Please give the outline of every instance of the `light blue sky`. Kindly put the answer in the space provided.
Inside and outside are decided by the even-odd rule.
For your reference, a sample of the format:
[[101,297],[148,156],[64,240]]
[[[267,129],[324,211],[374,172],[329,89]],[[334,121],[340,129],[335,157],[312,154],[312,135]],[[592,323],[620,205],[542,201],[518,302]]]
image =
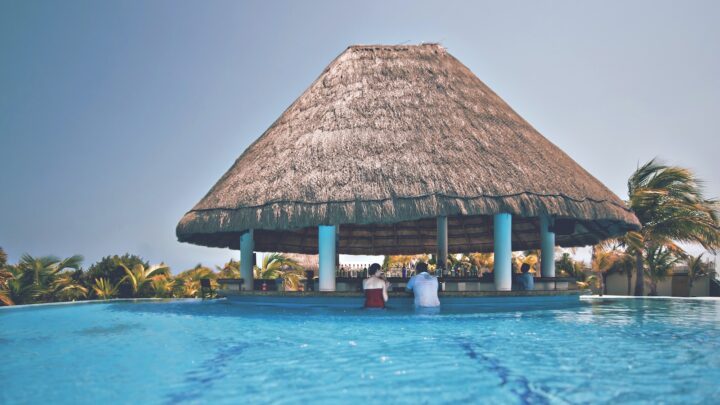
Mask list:
[[324,67],[350,44],[441,42],[528,121],[620,196],[625,197],[625,181],[637,164],[656,156],[693,169],[707,181],[708,195],[720,196],[720,120],[720,2],[616,1],[510,1],[482,2],[441,1],[283,2],[261,1],[0,1],[0,244],[14,261],[22,254],[86,255],[86,266],[106,254],[136,253],[154,262],[165,261],[177,272],[198,263],[220,264],[237,253],[177,243],[173,232],[178,219],[198,201],[237,158],[321,72]]

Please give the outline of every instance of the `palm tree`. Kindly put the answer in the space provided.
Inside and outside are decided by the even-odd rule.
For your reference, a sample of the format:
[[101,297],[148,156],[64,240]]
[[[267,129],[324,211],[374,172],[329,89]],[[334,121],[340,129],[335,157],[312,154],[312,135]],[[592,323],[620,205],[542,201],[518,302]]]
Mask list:
[[718,201],[704,198],[700,182],[690,170],[662,164],[653,159],[639,168],[633,173],[628,182],[629,207],[633,210],[643,227],[638,232],[629,232],[623,239],[626,245],[635,256],[636,278],[635,295],[642,296],[644,292],[644,263],[643,256],[649,246],[664,246],[677,251],[677,242],[696,243],[712,251],[720,246],[720,227],[718,221]]
[[622,274],[626,274],[627,284],[627,290],[626,295],[632,295],[632,280],[633,268],[635,265],[634,261],[634,257],[626,251],[618,251],[618,256],[615,261],[613,265],[613,271]]
[[409,265],[414,258],[414,256],[410,255],[386,255],[383,260],[382,267],[385,271],[395,267],[409,266]]
[[535,272],[534,267],[538,260],[538,256],[537,251],[531,250],[522,253],[518,253],[512,252],[512,261],[513,271],[519,272],[523,264],[527,264],[531,267],[531,272]]
[[7,255],[4,250],[0,246],[0,305],[4,305],[8,306],[14,304],[12,300],[9,295],[8,288],[8,284],[9,280],[13,278],[13,273],[6,269],[7,265]]
[[600,284],[599,295],[607,294],[607,289],[606,285],[607,281],[607,276],[614,264],[617,256],[611,251],[607,250],[602,246],[596,245],[592,247],[593,251],[593,257],[591,265],[592,269],[598,276],[597,278]]
[[2,247],[0,247],[0,270],[4,270],[7,265],[7,259],[8,257],[6,253]]
[[9,288],[9,283],[12,278],[13,280],[13,274],[7,270],[3,267],[4,268],[0,268],[0,304],[8,306],[15,305],[10,295]]
[[83,257],[79,255],[75,255],[65,259],[60,259],[54,256],[34,257],[28,254],[23,254],[17,266],[23,271],[22,277],[25,281],[33,283],[37,286],[42,287],[47,287],[56,274],[64,270],[70,269],[79,270]]
[[688,296],[691,296],[691,292],[694,282],[703,277],[712,275],[714,272],[709,263],[702,260],[704,252],[697,256],[688,255],[684,258],[688,268]]
[[30,304],[36,301],[46,292],[34,284],[28,284],[24,282],[16,275],[13,276],[5,281],[5,285],[0,293],[0,300],[6,305],[15,305]]
[[97,278],[93,287],[93,289],[98,298],[105,300],[114,297],[117,293],[118,288],[119,284],[114,285],[105,278]]
[[198,293],[200,290],[200,280],[184,279],[179,279],[179,282],[176,282],[174,287],[177,294],[177,296],[187,298],[197,298]]
[[53,301],[52,288],[52,284],[58,273],[70,269],[79,270],[83,257],[79,255],[75,255],[65,259],[61,259],[54,256],[35,257],[27,254],[22,255],[19,263],[15,267],[15,272],[13,284],[13,290],[18,296],[22,298],[22,303],[27,303],[39,301]]
[[162,274],[167,275],[169,272],[169,267],[162,263],[158,265],[154,265],[147,268],[142,264],[136,264],[131,270],[124,263],[118,263],[121,268],[125,271],[126,275],[121,281],[121,283],[125,280],[129,281],[132,288],[132,293],[134,297],[138,297],[146,291],[146,287],[150,282],[152,277],[157,276]]
[[200,280],[205,278],[210,279],[213,289],[217,289],[216,283],[217,275],[209,268],[198,264],[193,268],[182,272],[175,277],[175,290],[179,296],[189,298],[195,298],[200,290]]
[[653,246],[646,249],[646,255],[645,259],[647,266],[648,283],[650,287],[649,295],[653,296],[657,296],[657,284],[668,276],[672,268],[679,260],[678,255],[666,246]]
[[175,286],[175,280],[171,276],[164,274],[161,275],[153,276],[150,283],[150,288],[153,292],[156,297],[167,298],[172,297]]
[[492,270],[494,263],[494,257],[493,253],[469,253],[467,256],[470,262],[478,269],[478,273],[480,273],[482,269]]
[[575,262],[570,254],[571,253],[564,252],[561,256],[556,262],[556,268],[561,275],[570,276],[576,276],[576,267]]
[[241,278],[240,267],[240,261],[236,261],[232,259],[222,267],[216,266],[218,272],[217,274],[218,278],[238,279]]
[[52,284],[53,296],[60,301],[74,301],[82,298],[86,298],[89,290],[73,277],[73,273],[69,272],[64,272],[59,274]]
[[11,305],[28,304],[34,302],[40,294],[40,290],[34,283],[24,283],[20,278],[23,272],[15,266],[9,266],[0,271],[0,302],[4,305]]
[[281,278],[284,284],[288,289],[293,290],[297,289],[300,283],[300,279],[303,275],[303,267],[294,260],[287,257],[280,253],[271,253],[264,256],[262,262],[262,268],[254,268],[254,277],[261,279],[276,279]]

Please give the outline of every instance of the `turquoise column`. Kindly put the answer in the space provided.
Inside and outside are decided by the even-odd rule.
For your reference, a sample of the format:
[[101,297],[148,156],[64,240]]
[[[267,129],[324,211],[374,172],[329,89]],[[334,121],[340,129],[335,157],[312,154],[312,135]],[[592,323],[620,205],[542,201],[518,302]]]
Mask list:
[[512,217],[509,213],[494,214],[494,277],[495,289],[498,291],[510,291],[512,284],[512,275],[511,271],[512,251],[511,239]]
[[330,225],[320,225],[318,231],[319,265],[319,291],[336,291],[336,269],[337,265],[336,261],[337,245],[336,226]]
[[242,290],[253,291],[253,268],[255,264],[254,255],[254,247],[253,230],[251,229],[240,236],[240,267],[241,277],[243,280]]
[[552,218],[546,215],[540,215],[540,223],[541,255],[541,277],[555,277],[555,260],[554,256],[555,240],[555,233],[550,231],[550,227],[552,220]]

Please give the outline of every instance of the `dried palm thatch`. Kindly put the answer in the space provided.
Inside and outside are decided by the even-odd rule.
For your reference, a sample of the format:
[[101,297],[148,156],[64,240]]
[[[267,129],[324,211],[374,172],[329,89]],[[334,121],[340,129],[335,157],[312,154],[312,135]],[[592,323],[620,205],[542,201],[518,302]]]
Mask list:
[[198,204],[182,218],[177,228],[178,240],[206,246],[238,248],[240,232],[255,228],[255,250],[317,253],[317,225],[340,224],[339,252],[350,254],[407,254],[435,251],[435,216],[449,216],[449,251],[492,251],[492,213],[513,213],[513,249],[526,249],[539,247],[538,215],[545,214],[576,220],[571,231],[557,237],[558,244],[568,247],[589,244],[640,226],[636,218],[613,193],[525,121],[460,62],[436,43],[413,46],[352,46],[335,59],[312,84],[255,143],[250,146]]

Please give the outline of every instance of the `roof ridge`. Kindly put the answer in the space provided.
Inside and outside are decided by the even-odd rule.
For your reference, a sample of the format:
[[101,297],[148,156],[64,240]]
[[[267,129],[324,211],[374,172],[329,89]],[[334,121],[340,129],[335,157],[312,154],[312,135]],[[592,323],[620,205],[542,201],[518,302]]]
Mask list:
[[413,49],[413,50],[425,48],[436,48],[444,50],[446,49],[443,45],[438,42],[426,42],[428,43],[410,44],[397,44],[393,45],[385,44],[356,44],[348,46],[347,50],[393,50],[398,51],[409,50]]

